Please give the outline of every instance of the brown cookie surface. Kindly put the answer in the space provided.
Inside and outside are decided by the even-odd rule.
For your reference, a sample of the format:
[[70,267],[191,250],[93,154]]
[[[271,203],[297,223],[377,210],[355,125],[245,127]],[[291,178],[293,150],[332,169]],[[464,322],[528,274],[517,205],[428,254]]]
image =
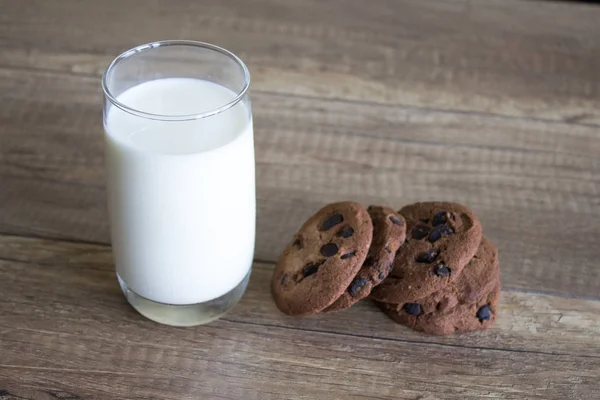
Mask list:
[[441,202],[427,202],[412,204],[401,209],[399,213],[405,217],[407,224],[407,242],[397,251],[392,271],[384,281],[372,290],[371,298],[378,301],[397,304],[409,303],[440,290],[460,276],[463,269],[476,253],[482,239],[482,227],[474,213],[466,207],[455,203]]
[[370,294],[371,290],[386,278],[391,270],[394,257],[399,247],[404,243],[406,236],[406,224],[404,218],[391,208],[378,206],[370,206],[367,210],[372,220],[373,226],[373,239],[364,263],[359,271],[345,291],[336,301],[323,311],[327,312],[341,310],[349,307],[361,299],[366,297]]
[[[422,314],[426,314],[434,312],[443,312],[460,304],[472,303],[485,294],[491,292],[500,280],[500,266],[497,249],[491,241],[484,236],[476,253],[469,263],[465,267],[459,277],[454,281],[449,283],[446,287],[423,298],[415,300],[412,302],[420,305]],[[405,304],[396,305],[396,310],[400,310]]]
[[408,326],[418,331],[438,335],[446,335],[454,333],[462,333],[485,329],[492,325],[496,320],[498,312],[498,307],[501,290],[501,285],[498,280],[493,289],[488,293],[483,295],[474,302],[470,303],[459,304],[456,306],[443,312],[435,312],[427,314],[417,314],[417,307],[410,304],[405,305],[400,311],[392,305],[384,303],[376,303],[388,317],[400,324]]
[[322,310],[330,305],[343,294],[352,281],[363,264],[372,240],[373,226],[369,215],[362,205],[352,202],[341,202],[327,205],[305,222],[281,255],[276,265],[272,278],[271,286],[273,297],[278,308],[286,314],[299,316],[312,314]]

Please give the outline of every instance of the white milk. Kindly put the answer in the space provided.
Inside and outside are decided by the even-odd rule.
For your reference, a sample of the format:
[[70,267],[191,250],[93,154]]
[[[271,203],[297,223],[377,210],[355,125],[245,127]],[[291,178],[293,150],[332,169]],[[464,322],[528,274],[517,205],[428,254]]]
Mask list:
[[[117,273],[132,291],[155,302],[180,305],[205,302],[226,294],[240,283],[249,271],[253,256],[255,232],[255,179],[252,122],[248,107],[241,102],[232,108],[214,116],[192,121],[159,121],[134,116],[112,106],[105,119],[105,131],[108,195],[112,241]],[[229,102],[236,95],[227,88],[207,81],[183,78],[167,78],[144,83],[129,89],[117,97],[119,101],[134,109],[159,115],[187,115],[212,110]]]

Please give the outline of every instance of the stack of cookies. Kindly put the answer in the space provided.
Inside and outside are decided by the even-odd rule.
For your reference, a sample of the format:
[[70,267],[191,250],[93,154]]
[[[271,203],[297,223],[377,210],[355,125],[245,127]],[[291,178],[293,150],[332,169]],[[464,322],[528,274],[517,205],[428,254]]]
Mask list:
[[342,202],[328,205],[319,211],[303,225],[278,260],[272,279],[272,292],[277,307],[286,314],[300,316],[345,309],[368,296],[394,321],[420,331],[435,334],[447,334],[485,329],[495,321],[500,291],[500,273],[497,249],[482,233],[482,227],[476,216],[466,206],[445,202],[426,202],[409,205],[396,212],[388,207],[372,206],[367,209],[355,202]]

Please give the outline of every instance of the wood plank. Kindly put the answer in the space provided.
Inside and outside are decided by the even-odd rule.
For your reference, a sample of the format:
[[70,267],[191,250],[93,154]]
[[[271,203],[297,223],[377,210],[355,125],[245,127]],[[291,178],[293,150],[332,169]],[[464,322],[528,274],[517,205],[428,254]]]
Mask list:
[[[583,299],[559,297],[537,293],[525,293],[505,287],[502,299],[501,318],[490,330],[474,334],[440,337],[421,334],[395,324],[368,301],[364,301],[347,311],[304,318],[287,317],[277,310],[271,298],[269,285],[273,264],[256,262],[249,287],[242,301],[225,319],[230,322],[261,326],[279,327],[310,332],[331,333],[414,343],[424,343],[486,349],[535,352],[553,355],[573,355],[600,358],[600,299]],[[128,324],[141,322],[142,318],[131,312],[125,304],[115,279],[111,252],[108,246],[9,236],[2,235],[0,241],[0,291],[7,302],[5,309],[15,327],[31,329],[35,327],[67,335],[73,332],[73,325],[97,322],[107,324],[105,333],[122,334],[125,341],[127,332],[109,322],[126,318]],[[81,322],[74,320],[67,324],[51,317],[57,309],[66,310]],[[32,313],[38,317],[30,321]]]
[[346,398],[355,399],[475,399],[480,397],[511,399],[593,399],[600,387],[597,377],[600,372],[600,349],[598,345],[600,301],[560,299],[534,294],[504,293],[500,322],[490,331],[446,338],[434,338],[414,333],[397,326],[376,310],[363,304],[346,312],[314,318],[292,319],[278,313],[270,300],[267,285],[270,266],[257,264],[247,294],[239,305],[224,319],[203,327],[182,329],[157,325],[140,317],[127,306],[116,284],[110,262],[110,250],[105,246],[0,236],[0,354],[0,393],[9,398],[42,399],[46,398],[91,399],[186,399],[199,398],[290,399],[295,398],[328,399]]
[[0,66],[39,68],[98,76],[112,58],[124,50],[142,43],[164,38],[189,38],[218,43],[237,52],[250,65],[255,89],[280,93],[290,93],[431,108],[439,108],[600,124],[600,83],[596,77],[600,66],[600,8],[568,2],[531,2],[512,0],[445,1],[375,0],[366,8],[361,0],[307,1],[256,0],[252,1],[214,0],[201,2],[157,0],[150,6],[143,0],[116,1],[34,0],[11,1],[2,0],[0,6]]
[[[421,110],[258,93],[254,98],[257,164],[258,230],[256,258],[273,261],[301,222],[326,202],[350,198],[367,204],[380,203],[398,207],[413,201],[431,199],[455,200],[471,205],[482,218],[486,234],[500,246],[506,284],[516,288],[545,290],[582,296],[598,296],[600,274],[595,261],[599,255],[600,225],[588,223],[600,217],[600,133],[597,128],[559,123]],[[0,70],[0,92],[5,105],[0,112],[0,232],[108,243],[108,226],[104,197],[100,100],[96,79],[24,71]]]
[[[291,332],[283,329],[241,326],[222,322],[195,330],[193,334],[173,335],[162,329],[152,329],[152,341],[147,343],[121,342],[110,336],[101,339],[79,335],[75,337],[46,332],[25,332],[8,329],[6,333],[6,359],[21,364],[17,366],[2,364],[0,374],[10,391],[17,395],[32,388],[40,392],[64,392],[78,399],[261,399],[437,399],[460,400],[488,398],[562,400],[566,399],[593,400],[599,388],[597,378],[600,369],[598,360],[536,354],[431,346],[333,335],[322,333]],[[41,397],[24,397],[37,400]]]

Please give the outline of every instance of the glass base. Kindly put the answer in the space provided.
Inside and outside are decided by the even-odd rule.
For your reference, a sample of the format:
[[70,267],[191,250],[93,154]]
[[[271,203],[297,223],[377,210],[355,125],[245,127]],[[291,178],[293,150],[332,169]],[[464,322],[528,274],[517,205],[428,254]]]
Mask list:
[[117,277],[122,290],[130,305],[145,317],[151,320],[162,324],[180,327],[186,327],[199,325],[208,323],[221,317],[239,302],[246,289],[251,272],[251,268],[242,281],[234,288],[224,295],[206,302],[187,305],[173,305],[156,302],[141,296],[131,290],[117,273]]

